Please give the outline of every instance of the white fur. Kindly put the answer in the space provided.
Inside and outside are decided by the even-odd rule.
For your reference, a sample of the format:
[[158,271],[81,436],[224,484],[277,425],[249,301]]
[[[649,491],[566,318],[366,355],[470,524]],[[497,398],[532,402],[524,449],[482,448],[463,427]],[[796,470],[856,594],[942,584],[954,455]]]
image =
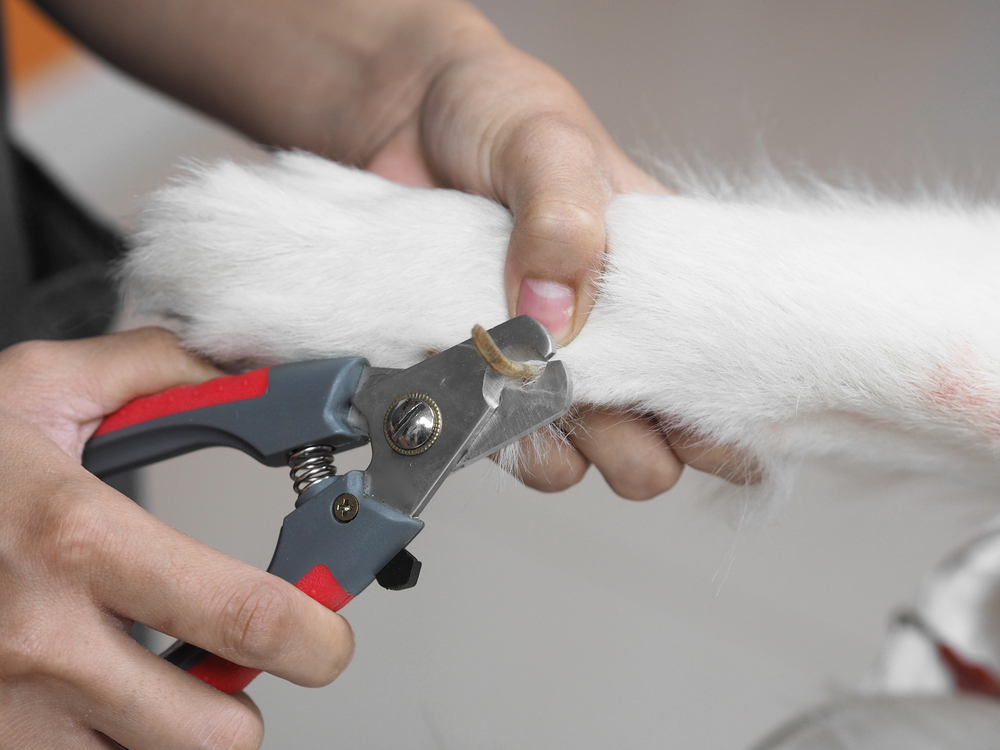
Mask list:
[[[977,470],[980,477],[997,477],[1000,422],[1000,210],[926,201],[906,206],[846,193],[820,191],[809,198],[779,185],[765,199],[698,193],[690,197],[619,196],[607,207],[608,253],[597,304],[583,333],[558,355],[568,363],[579,401],[640,409],[695,430],[710,441],[741,446],[762,462],[773,487],[800,459],[827,454],[919,467]],[[268,166],[219,163],[155,194],[122,272],[126,292],[140,312],[172,316],[187,344],[217,360],[237,367],[347,354],[364,354],[374,365],[403,367],[468,337],[473,322],[489,326],[506,319],[501,273],[512,225],[508,211],[486,199],[450,191],[407,188],[305,154],[283,154]],[[926,747],[971,750],[993,736],[1000,708],[986,701],[875,698],[835,705],[800,718],[759,747],[801,749]],[[991,617],[997,597],[996,555],[969,554],[933,573],[916,611],[965,654],[996,666],[1000,636]],[[867,686],[874,691],[948,693],[953,687],[924,631],[897,627]]]
[[[833,191],[809,198],[784,189],[768,200],[630,195],[617,196],[607,209],[608,253],[597,304],[582,334],[558,355],[569,365],[578,401],[639,408],[695,430],[708,440],[740,446],[761,459],[772,480],[801,459],[829,453],[917,467],[975,469],[994,477],[1000,433],[1000,210],[930,203],[906,206]],[[254,364],[361,353],[377,366],[405,366],[468,337],[472,324],[494,325],[507,318],[501,274],[512,224],[506,209],[483,198],[453,191],[409,188],[309,155],[291,152],[262,167],[220,162],[154,194],[122,274],[129,296],[143,312],[176,316],[187,344],[221,362]]]

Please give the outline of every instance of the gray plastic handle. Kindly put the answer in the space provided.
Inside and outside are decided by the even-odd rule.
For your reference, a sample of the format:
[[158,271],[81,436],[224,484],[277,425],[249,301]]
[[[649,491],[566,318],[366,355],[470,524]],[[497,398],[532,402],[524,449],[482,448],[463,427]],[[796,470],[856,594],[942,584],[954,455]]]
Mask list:
[[[206,447],[223,446],[235,447],[268,466],[284,465],[291,450],[308,445],[329,445],[339,452],[367,443],[367,437],[348,423],[351,401],[367,363],[363,358],[340,358],[280,365],[239,376],[219,378],[197,386],[180,386],[156,395],[135,400],[107,418],[95,436],[85,446],[82,465],[97,476],[107,476]],[[247,397],[248,384],[265,386],[261,393]]]

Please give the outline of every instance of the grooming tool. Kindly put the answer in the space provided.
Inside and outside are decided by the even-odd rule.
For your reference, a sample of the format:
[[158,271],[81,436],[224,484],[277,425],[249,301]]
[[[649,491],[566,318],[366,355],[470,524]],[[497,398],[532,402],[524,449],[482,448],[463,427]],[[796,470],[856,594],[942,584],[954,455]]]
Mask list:
[[[218,378],[196,386],[181,386],[133,401],[105,419],[84,449],[83,465],[98,476],[106,476],[209,446],[233,446],[268,466],[288,465],[297,497],[294,510],[285,518],[268,572],[288,581],[333,611],[339,610],[375,580],[392,591],[415,585],[421,564],[404,548],[424,526],[418,516],[448,475],[566,414],[572,399],[570,379],[562,362],[550,362],[556,346],[543,325],[523,315],[486,331],[477,326],[472,338],[406,369],[373,368],[362,358],[340,358],[281,365]],[[234,664],[187,643],[177,642],[163,654],[164,658],[226,693],[240,692],[260,671]],[[372,455],[368,469],[336,475],[334,455],[370,442]]]

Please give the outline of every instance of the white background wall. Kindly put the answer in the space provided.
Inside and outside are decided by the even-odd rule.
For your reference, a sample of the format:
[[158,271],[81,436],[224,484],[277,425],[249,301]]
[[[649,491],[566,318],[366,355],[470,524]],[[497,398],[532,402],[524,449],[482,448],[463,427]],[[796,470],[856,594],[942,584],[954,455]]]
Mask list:
[[[312,692],[263,676],[248,690],[265,712],[268,748],[676,748],[740,750],[790,714],[854,684],[877,651],[888,615],[909,597],[923,571],[992,513],[995,491],[965,486],[959,480],[896,474],[845,466],[807,466],[791,503],[773,524],[742,527],[727,520],[725,490],[714,480],[690,472],[673,493],[641,505],[613,498],[598,475],[562,496],[544,496],[512,486],[500,491],[486,467],[478,465],[451,479],[424,514],[428,528],[410,547],[425,564],[419,587],[399,594],[372,589],[345,610],[358,635],[355,663],[335,685]],[[1000,6],[991,2],[740,2],[720,0],[482,0],[481,6],[516,43],[555,66],[576,85],[622,144],[640,156],[657,155],[745,169],[765,150],[776,164],[825,176],[861,175],[883,189],[948,184],[977,196],[992,192],[1000,172]],[[21,137],[94,206],[128,225],[142,194],[163,181],[183,158],[253,154],[247,143],[96,64],[54,74],[16,101]],[[292,490],[282,471],[260,468],[241,455],[217,449],[167,462],[148,471],[153,512],[179,528],[240,558],[266,566],[282,516],[292,508]],[[360,457],[341,463],[344,470],[365,464]]]

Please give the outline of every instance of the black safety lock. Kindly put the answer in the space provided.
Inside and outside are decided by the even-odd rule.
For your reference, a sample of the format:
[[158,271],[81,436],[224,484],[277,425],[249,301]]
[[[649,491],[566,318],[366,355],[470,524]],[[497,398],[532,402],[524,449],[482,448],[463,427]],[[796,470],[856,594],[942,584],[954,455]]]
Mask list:
[[377,573],[376,580],[380,586],[388,590],[402,590],[414,587],[417,582],[421,568],[421,562],[414,557],[408,550],[402,549]]

